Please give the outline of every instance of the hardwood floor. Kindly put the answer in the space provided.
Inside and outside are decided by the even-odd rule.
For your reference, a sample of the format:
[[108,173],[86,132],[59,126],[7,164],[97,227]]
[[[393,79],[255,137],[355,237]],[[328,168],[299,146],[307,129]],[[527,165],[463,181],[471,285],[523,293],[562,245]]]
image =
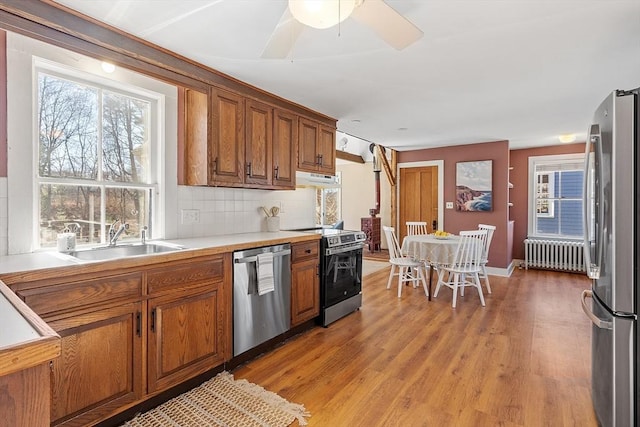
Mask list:
[[236,378],[245,378],[281,395],[292,402],[301,403],[311,412],[308,426],[597,426],[590,398],[590,347],[591,325],[580,308],[580,292],[590,286],[588,280],[582,275],[534,270],[516,270],[510,278],[491,276],[492,295],[485,294],[486,308],[481,306],[477,294],[469,292],[459,300],[457,309],[451,309],[451,290],[443,289],[438,297],[428,302],[421,288],[404,287],[402,299],[397,299],[395,288],[385,289],[389,270],[385,269],[367,276],[363,281],[363,306],[360,310],[324,328],[318,327],[291,339],[280,347],[238,368],[233,372]]

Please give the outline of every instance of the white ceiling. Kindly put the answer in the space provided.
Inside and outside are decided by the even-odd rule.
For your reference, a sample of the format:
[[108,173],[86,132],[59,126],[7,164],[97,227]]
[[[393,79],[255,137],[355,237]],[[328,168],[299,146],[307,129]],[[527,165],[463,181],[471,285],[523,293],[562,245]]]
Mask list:
[[284,0],[56,0],[65,5],[270,92],[338,119],[339,131],[400,150],[509,139],[511,149],[558,144],[557,136],[562,133],[576,133],[582,142],[594,111],[607,94],[615,89],[630,89],[640,86],[640,0],[386,0],[388,4],[425,32],[420,40],[402,51],[394,50],[363,25],[349,18],[340,27],[318,30],[306,27],[288,59],[260,59],[261,53],[288,3]]

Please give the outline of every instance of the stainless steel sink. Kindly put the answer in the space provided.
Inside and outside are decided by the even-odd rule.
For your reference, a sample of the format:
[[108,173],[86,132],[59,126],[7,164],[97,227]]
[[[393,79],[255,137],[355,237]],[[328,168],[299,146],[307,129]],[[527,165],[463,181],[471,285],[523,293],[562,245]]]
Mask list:
[[171,252],[178,251],[185,248],[178,246],[165,243],[150,243],[141,244],[121,244],[113,246],[104,246],[88,249],[79,250],[66,253],[70,256],[80,260],[91,261],[108,260],[135,256],[148,255]]

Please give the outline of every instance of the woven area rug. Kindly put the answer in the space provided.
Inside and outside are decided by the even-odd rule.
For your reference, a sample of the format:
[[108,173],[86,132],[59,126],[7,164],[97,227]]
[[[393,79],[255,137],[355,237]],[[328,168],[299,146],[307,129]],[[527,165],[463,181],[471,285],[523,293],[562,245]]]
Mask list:
[[280,396],[246,380],[234,380],[233,375],[225,371],[210,380],[191,390],[145,413],[139,415],[124,424],[123,427],[162,427],[167,426],[184,427],[227,426],[231,427],[260,426],[265,427],[288,426],[297,418],[299,425],[306,425],[306,417],[310,416],[303,405],[295,404],[289,402]]

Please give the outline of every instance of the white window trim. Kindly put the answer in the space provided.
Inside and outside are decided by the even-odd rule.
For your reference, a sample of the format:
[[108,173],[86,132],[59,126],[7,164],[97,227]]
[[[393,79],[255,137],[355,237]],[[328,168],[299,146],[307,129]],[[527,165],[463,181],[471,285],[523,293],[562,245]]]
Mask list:
[[[149,174],[143,183],[115,182],[104,181],[102,177],[102,171],[98,171],[98,175],[95,180],[61,179],[57,177],[38,177],[39,153],[34,139],[33,160],[34,177],[33,182],[33,201],[35,209],[35,214],[32,220],[34,249],[41,249],[39,231],[40,213],[39,186],[44,183],[94,186],[101,189],[103,195],[106,188],[126,188],[145,190],[152,190],[154,195],[151,199],[152,209],[152,216],[148,219],[153,223],[151,239],[159,237],[162,233],[157,230],[160,219],[161,206],[163,202],[161,187],[162,178],[160,172],[162,168],[164,145],[163,140],[159,140],[158,135],[161,131],[160,120],[164,113],[164,95],[132,85],[108,79],[38,57],[34,57],[33,88],[39,88],[38,75],[42,73],[88,86],[97,88],[101,91],[108,91],[140,99],[149,103],[151,113],[149,126],[150,134],[148,138],[150,142],[150,149]],[[38,90],[32,92],[34,111],[38,111]],[[38,116],[33,114],[33,135],[38,135]],[[104,200],[101,200],[101,218],[105,215]],[[102,243],[106,243],[106,236],[102,235]],[[97,153],[100,158],[102,153]]]
[[35,110],[33,93],[34,69],[34,56],[103,77],[112,81],[122,81],[164,95],[159,105],[159,115],[165,119],[159,121],[157,134],[160,150],[159,167],[161,167],[156,197],[162,194],[164,199],[159,206],[157,222],[155,227],[158,234],[153,238],[174,238],[178,236],[178,219],[174,209],[178,194],[177,174],[177,87],[118,67],[113,74],[107,74],[102,71],[100,61],[48,44],[10,32],[7,35],[7,80],[11,82],[7,89],[7,101],[8,121],[7,125],[8,147],[8,170],[7,183],[8,211],[7,250],[8,254],[28,253],[35,250],[33,219],[39,212],[33,202],[33,184],[36,171],[33,164],[33,116]]
[[581,238],[572,238],[568,237],[552,236],[534,233],[534,223],[536,219],[535,210],[535,201],[536,187],[537,183],[535,169],[536,164],[557,162],[560,161],[574,161],[579,160],[584,163],[584,153],[574,153],[572,154],[553,155],[543,156],[531,156],[528,160],[528,237],[539,238],[543,238],[551,240],[556,239],[581,241]]

